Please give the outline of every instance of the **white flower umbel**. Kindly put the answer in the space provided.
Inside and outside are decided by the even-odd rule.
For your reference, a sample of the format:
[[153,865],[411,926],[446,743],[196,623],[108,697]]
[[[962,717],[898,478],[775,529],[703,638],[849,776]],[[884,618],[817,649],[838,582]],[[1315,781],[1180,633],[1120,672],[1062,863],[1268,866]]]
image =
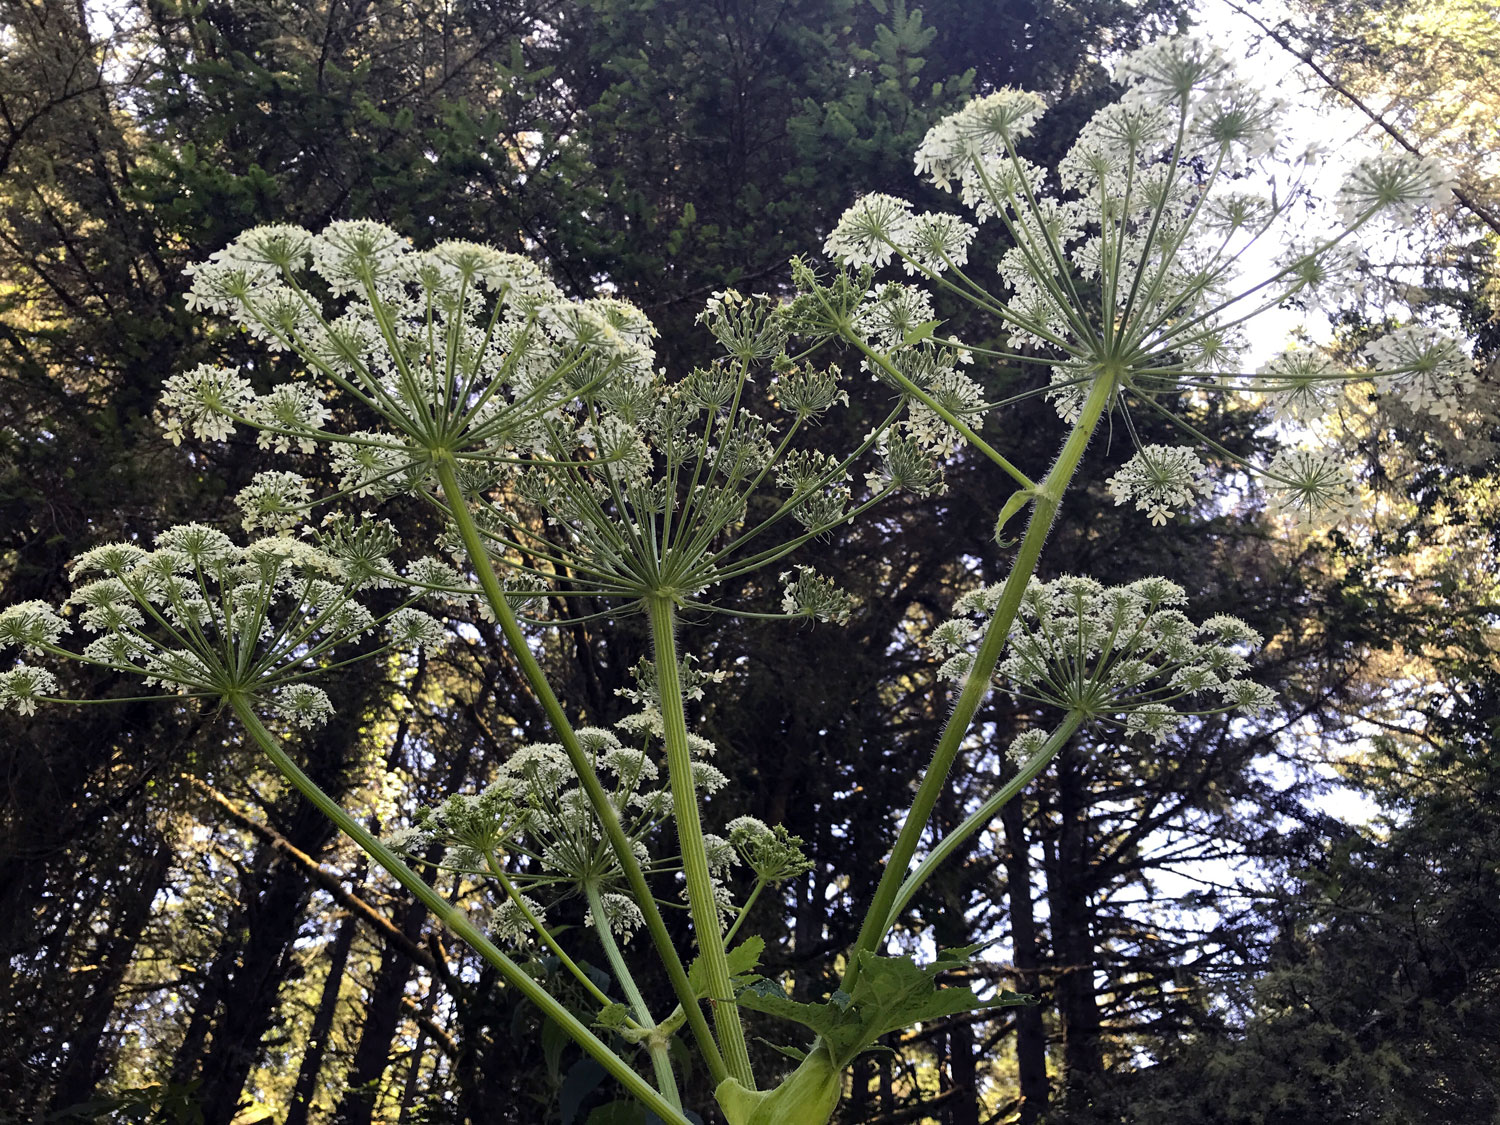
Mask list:
[[1134,499],[1137,509],[1148,514],[1153,525],[1163,525],[1180,509],[1212,490],[1203,479],[1206,469],[1195,453],[1187,448],[1147,445],[1140,450],[1106,483],[1118,506]]
[[[1237,74],[1224,52],[1200,39],[1178,38],[1150,44],[1126,56],[1116,71],[1125,95],[1089,121],[1059,165],[1058,188],[1018,151],[1044,109],[1040,98],[1008,90],[986,96],[933,126],[917,151],[917,171],[941,190],[955,191],[977,221],[1000,227],[1000,294],[965,272],[975,227],[919,214],[894,196],[867,196],[848,211],[828,242],[828,252],[843,265],[877,269],[899,256],[904,269],[995,318],[1006,340],[994,348],[964,348],[975,358],[1013,367],[1042,365],[1053,377],[1004,401],[1044,394],[1068,424],[1076,422],[1092,387],[1107,383],[1111,409],[1155,412],[1209,447],[1218,462],[1250,473],[1267,460],[1225,448],[1185,416],[1204,396],[1244,391],[1265,395],[1281,416],[1295,422],[1314,422],[1340,400],[1342,385],[1371,378],[1390,386],[1403,401],[1449,419],[1457,415],[1467,377],[1437,345],[1426,351],[1391,344],[1371,351],[1377,372],[1340,370],[1324,359],[1290,353],[1252,375],[1242,371],[1247,325],[1272,308],[1333,308],[1362,284],[1357,230],[1441,202],[1448,178],[1435,162],[1391,154],[1361,162],[1349,176],[1336,207],[1324,207],[1308,192],[1302,169],[1265,161],[1276,150],[1282,105]],[[844,338],[866,352],[866,365],[911,397],[911,416],[901,426],[914,443],[944,457],[962,440],[1001,465],[1024,490],[1034,483],[979,438],[984,412],[999,405],[970,400],[961,411],[929,399],[909,360],[925,348],[964,347],[943,335],[926,302],[907,291],[878,286],[853,307],[830,286],[803,273],[798,286],[819,297]],[[1112,480],[1119,501],[1133,500],[1158,524],[1200,489],[1201,474],[1178,454],[1140,454]],[[1292,427],[1271,427],[1256,435],[1268,443],[1297,433]],[[1302,217],[1317,212],[1311,238]]]
[[[383,529],[350,528],[326,538],[341,554],[330,553],[298,539],[275,535],[239,546],[220,530],[200,524],[183,524],[161,532],[152,552],[128,543],[95,547],[75,559],[70,569],[75,586],[68,605],[78,607],[78,624],[94,638],[79,652],[61,646],[68,625],[57,611],[41,602],[22,603],[0,612],[0,647],[19,646],[28,652],[88,664],[140,679],[163,692],[201,698],[247,700],[296,728],[309,729],[325,721],[332,709],[325,692],[308,683],[340,647],[353,643],[390,619],[390,635],[385,644],[369,646],[354,659],[438,643],[442,629],[428,616],[405,606],[379,619],[356,598],[361,592],[390,582],[377,567],[384,558],[374,544],[396,545]],[[6,698],[29,711],[38,697],[56,687],[49,671],[19,670],[7,682]]]
[[[995,683],[1021,700],[1052,707],[1123,729],[1127,734],[1146,733],[1158,744],[1187,719],[1233,712],[1256,714],[1272,705],[1274,694],[1247,679],[1247,650],[1261,644],[1260,637],[1240,620],[1220,615],[1196,625],[1177,608],[1187,600],[1181,587],[1163,578],[1144,579],[1122,586],[1106,587],[1089,578],[1065,577],[1049,582],[1032,581],[1025,592],[1006,655],[997,669]],[[958,616],[935,631],[928,644],[939,655],[949,658],[940,671],[943,677],[960,681],[967,671],[966,655],[982,619],[990,613],[1003,588],[997,584],[969,594],[956,605]],[[1030,733],[1016,750],[1028,758],[1045,740],[1045,734]]]
[[1411,408],[1446,420],[1457,417],[1466,411],[1465,393],[1475,365],[1467,347],[1444,332],[1416,325],[1399,329],[1375,340],[1364,350],[1376,373],[1377,387],[1389,387]]
[[1272,501],[1273,510],[1300,525],[1319,525],[1336,523],[1359,512],[1361,504],[1358,486],[1346,457],[1337,452],[1306,449],[1288,449],[1279,451],[1262,473]]
[[22,715],[34,715],[38,701],[45,697],[54,695],[58,689],[57,679],[49,670],[21,664],[0,674],[0,710],[13,709]]

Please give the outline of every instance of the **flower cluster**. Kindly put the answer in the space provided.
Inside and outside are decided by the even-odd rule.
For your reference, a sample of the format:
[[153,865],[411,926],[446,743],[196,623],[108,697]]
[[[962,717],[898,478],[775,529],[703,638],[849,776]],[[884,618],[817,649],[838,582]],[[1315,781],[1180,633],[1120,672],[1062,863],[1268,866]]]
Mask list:
[[[272,349],[290,352],[303,361],[313,381],[281,384],[259,395],[245,372],[203,365],[168,379],[161,404],[168,436],[223,440],[240,424],[256,429],[261,446],[278,451],[327,449],[343,489],[356,496],[384,496],[422,479],[433,456],[452,456],[479,463],[507,463],[548,436],[544,421],[609,385],[649,383],[654,369],[653,326],[636,308],[612,298],[571,303],[530,259],[474,243],[449,241],[420,252],[388,227],[365,221],[335,222],[318,234],[285,225],[254,228],[191,270],[190,307],[226,315]],[[329,386],[381,420],[382,428],[338,433],[326,428],[332,415],[322,396]],[[319,285],[334,296],[332,308],[312,295]]]
[[1186,448],[1149,445],[1142,448],[1106,483],[1118,506],[1134,499],[1137,509],[1147,513],[1153,525],[1163,525],[1176,511],[1210,490],[1202,478],[1206,469],[1195,453]]
[[[924,213],[889,193],[864,196],[848,209],[827,238],[826,253],[845,266],[873,272],[895,261],[999,318],[1009,339],[1002,349],[973,349],[1014,364],[1038,363],[1051,368],[1051,381],[1019,395],[1045,394],[1065,421],[1076,422],[1091,387],[1108,380],[1116,409],[1141,406],[1193,432],[1178,414],[1184,396],[1241,391],[1263,396],[1284,420],[1311,424],[1338,406],[1347,384],[1370,380],[1411,408],[1449,420],[1463,413],[1473,366],[1462,343],[1422,328],[1401,329],[1367,348],[1370,369],[1348,371],[1312,350],[1287,352],[1253,374],[1241,373],[1245,323],[1268,307],[1334,307],[1361,282],[1356,231],[1376,221],[1406,222],[1416,209],[1442,205],[1452,181],[1437,162],[1395,152],[1369,157],[1352,167],[1333,207],[1321,209],[1330,233],[1308,239],[1293,216],[1318,207],[1297,173],[1261,160],[1276,151],[1282,105],[1239,76],[1222,50],[1187,36],[1149,44],[1123,58],[1115,71],[1126,92],[1091,118],[1059,165],[1056,183],[1018,151],[1045,109],[1038,96],[1009,89],[989,94],[934,125],[916,151],[916,171],[941,190],[956,192],[977,223],[1000,225],[1007,247],[999,258],[1003,297],[963,273],[978,227],[952,216]],[[903,434],[940,460],[992,409],[968,377],[924,384],[915,374],[925,349],[961,346],[934,333],[933,301],[909,285],[876,286],[846,312],[846,337],[887,357],[866,364],[913,397]],[[1190,452],[1154,446],[1140,450],[1109,484],[1119,502],[1132,501],[1158,525],[1206,488],[1199,459]],[[1342,513],[1353,488],[1310,485],[1307,462],[1283,453],[1257,460],[1210,444],[1221,461],[1258,476],[1303,517]],[[1267,258],[1247,251],[1260,240],[1281,242],[1269,277],[1243,277],[1244,263]],[[1294,427],[1262,434],[1307,436]]]
[[[398,850],[418,856],[437,846],[443,849],[442,865],[457,870],[496,877],[525,901],[528,909],[539,921],[558,900],[592,890],[600,895],[612,932],[626,938],[642,923],[639,908],[629,899],[626,880],[562,746],[544,743],[524,745],[506,760],[496,781],[477,795],[454,795],[438,806],[418,811],[411,827],[394,834],[389,841]],[[648,846],[673,813],[672,794],[661,783],[659,766],[645,748],[656,737],[651,716],[635,714],[613,729],[583,727],[575,732],[602,781],[628,839],[645,869],[676,870],[676,857],[653,858]],[[712,794],[728,782],[724,774],[705,759],[713,745],[695,738],[694,782],[699,791]],[[739,860],[730,843],[709,836],[709,853],[719,875]]]
[[[373,538],[357,529],[328,538],[325,549],[288,537],[261,538],[240,547],[221,531],[198,523],[169,528],[156,538],[154,551],[127,542],[94,547],[73,561],[71,572],[75,587],[64,608],[93,639],[77,653],[60,646],[69,624],[58,611],[40,602],[23,603],[0,612],[0,643],[137,677],[165,692],[205,698],[252,697],[293,727],[315,728],[333,712],[326,693],[310,683],[333,651],[383,628],[387,638],[362,656],[398,647],[405,651],[442,644],[447,634],[438,620],[406,604],[378,616],[355,596],[388,582],[367,554],[349,550],[348,544]],[[57,690],[52,673],[22,665],[0,677],[0,703],[30,714],[38,698]]]
[[[1005,657],[997,667],[996,682],[1021,700],[1051,706],[1118,727],[1128,734],[1146,733],[1159,743],[1187,718],[1232,712],[1255,714],[1272,706],[1274,693],[1244,677],[1249,665],[1244,652],[1261,644],[1260,636],[1238,619],[1218,615],[1196,625],[1178,608],[1187,601],[1182,587],[1162,578],[1143,579],[1123,586],[1106,587],[1091,579],[1067,576],[1050,582],[1032,581],[1025,592]],[[996,585],[967,594],[956,606],[957,616],[939,627],[928,642],[936,653],[947,658],[939,673],[946,679],[960,680],[968,673],[972,649],[983,623],[993,612],[1003,587]]]
[[[787,340],[788,319],[763,301],[727,292],[714,295],[703,317],[731,354],[676,381],[661,377],[626,394],[603,390],[576,427],[548,424],[545,459],[512,474],[515,495],[524,503],[484,504],[474,514],[495,551],[542,589],[559,583],[572,591],[639,601],[654,595],[670,595],[678,604],[711,609],[710,587],[778,561],[807,538],[825,533],[880,497],[879,490],[857,507],[848,484],[851,465],[874,446],[876,433],[847,454],[831,454],[798,440],[812,437],[814,423],[847,398],[838,369],[794,365],[779,354],[765,392],[756,385],[756,357]],[[780,409],[780,417],[760,413],[762,403]]]

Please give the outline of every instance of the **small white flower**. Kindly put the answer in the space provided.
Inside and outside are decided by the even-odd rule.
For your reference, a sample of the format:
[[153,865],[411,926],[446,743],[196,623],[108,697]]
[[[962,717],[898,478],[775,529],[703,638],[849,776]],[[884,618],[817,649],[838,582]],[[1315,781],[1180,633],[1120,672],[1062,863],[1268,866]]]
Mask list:
[[1342,397],[1347,375],[1327,357],[1318,352],[1306,350],[1289,350],[1275,357],[1258,370],[1257,388],[1272,398],[1276,406],[1278,416],[1289,417],[1301,422],[1311,422],[1325,415]]
[[1049,737],[1049,733],[1041,729],[1033,729],[1024,732],[1013,739],[1007,748],[1005,758],[1015,767],[1024,768],[1044,746]]
[[387,624],[392,641],[398,648],[432,649],[441,647],[448,642],[449,636],[441,623],[426,613],[409,607],[398,610],[392,614]]
[[1396,222],[1408,222],[1418,208],[1438,208],[1449,202],[1455,181],[1448,169],[1435,157],[1419,157],[1403,152],[1388,152],[1363,159],[1352,169],[1338,193],[1336,202],[1346,222],[1358,221],[1369,211],[1385,212]]
[[1337,454],[1301,449],[1280,450],[1265,471],[1274,509],[1302,524],[1326,520],[1335,522],[1358,512],[1361,508],[1357,484],[1345,459]]
[[287,531],[304,521],[312,501],[311,487],[307,479],[296,473],[279,471],[263,471],[254,476],[250,484],[236,495],[235,502],[242,512],[242,525],[246,531],[266,530],[273,532]]
[[364,291],[366,286],[378,286],[392,277],[401,258],[410,251],[409,241],[390,228],[375,222],[364,220],[346,220],[332,223],[313,239],[311,246],[313,269],[322,276],[335,296]]
[[293,684],[279,691],[273,698],[273,706],[277,714],[289,724],[305,729],[313,729],[323,724],[333,713],[332,704],[325,692],[318,688],[305,684]]
[[189,523],[168,528],[157,535],[155,539],[156,546],[163,551],[175,553],[186,560],[186,568],[182,572],[190,571],[193,566],[203,567],[214,562],[228,559],[236,554],[236,549],[231,539],[223,532],[199,523]]
[[287,453],[295,443],[300,452],[311,453],[315,445],[313,433],[322,429],[330,417],[330,412],[315,389],[304,383],[288,383],[279,385],[266,395],[258,396],[245,415],[253,424],[271,428],[260,430],[257,436],[258,448]]
[[799,565],[791,571],[784,572],[779,576],[783,586],[782,612],[789,615],[810,617],[819,620],[842,624],[848,621],[853,603],[850,594],[837,588],[831,580],[818,575],[811,566]]
[[104,544],[93,548],[75,558],[69,565],[69,575],[74,581],[82,574],[97,572],[112,575],[119,575],[127,572],[147,556],[147,552],[134,544],[125,543]]
[[880,287],[875,293],[872,301],[861,304],[854,317],[854,328],[865,336],[876,350],[890,352],[899,349],[909,333],[933,319],[932,297],[925,289],[897,283],[890,283]]
[[891,260],[895,247],[908,243],[913,220],[910,202],[887,195],[875,193],[864,196],[846,210],[825,242],[825,251],[831,258],[845,265],[883,267]]
[[0,612],[0,647],[17,646],[28,652],[39,653],[46,647],[55,645],[61,636],[69,630],[67,623],[57,614],[53,607],[42,601],[32,600],[9,606]]
[[1380,382],[1389,385],[1412,409],[1423,410],[1440,418],[1453,418],[1463,412],[1463,399],[1475,362],[1462,342],[1438,330],[1416,325],[1398,329],[1374,341],[1366,347],[1365,352]]
[[22,715],[30,715],[35,713],[37,703],[41,697],[55,693],[58,686],[56,678],[50,671],[23,664],[0,674],[0,710],[12,708]]
[[[600,895],[600,900],[610,931],[620,939],[627,939],[645,923],[639,907],[632,899],[621,893],[607,892]],[[591,908],[585,915],[585,924],[590,927],[596,927],[598,923]]]
[[1129,84],[1124,103],[1164,106],[1187,99],[1193,91],[1210,92],[1220,90],[1233,79],[1233,68],[1221,49],[1197,37],[1179,36],[1149,43],[1126,55],[1115,67],[1115,79]]
[[1149,445],[1139,450],[1106,484],[1118,505],[1134,500],[1137,509],[1148,514],[1154,526],[1164,525],[1179,509],[1211,491],[1211,486],[1202,479],[1207,470],[1194,452],[1187,448]]
[[951,265],[961,267],[967,263],[969,246],[977,234],[977,228],[952,215],[941,213],[923,213],[913,218],[902,246],[909,259],[903,263],[906,274],[916,274],[922,267],[937,275],[943,272]]
[[1047,106],[1038,94],[1006,87],[972,101],[957,113],[944,118],[930,129],[915,153],[915,170],[943,190],[948,190],[951,180],[963,176],[977,157],[1004,153],[1029,133]]
[[164,430],[174,445],[180,444],[186,430],[205,440],[222,440],[233,434],[234,424],[231,414],[246,415],[255,398],[250,382],[235,371],[203,363],[189,371],[170,376],[163,385],[161,400],[165,413]]
[[305,268],[312,243],[312,234],[305,229],[287,224],[268,224],[246,230],[230,243],[217,257],[232,264],[251,267],[269,267],[277,271],[295,272]]

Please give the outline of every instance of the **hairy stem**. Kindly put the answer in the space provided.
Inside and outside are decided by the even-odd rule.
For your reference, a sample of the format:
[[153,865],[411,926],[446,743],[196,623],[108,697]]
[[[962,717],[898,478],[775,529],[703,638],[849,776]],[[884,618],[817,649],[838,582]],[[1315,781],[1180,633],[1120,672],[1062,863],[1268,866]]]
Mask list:
[[751,1091],[755,1089],[744,1033],[733,995],[718,910],[707,858],[694,783],[675,640],[674,602],[668,595],[654,595],[647,598],[671,789],[691,915],[714,1011],[714,1019],[729,1075]]

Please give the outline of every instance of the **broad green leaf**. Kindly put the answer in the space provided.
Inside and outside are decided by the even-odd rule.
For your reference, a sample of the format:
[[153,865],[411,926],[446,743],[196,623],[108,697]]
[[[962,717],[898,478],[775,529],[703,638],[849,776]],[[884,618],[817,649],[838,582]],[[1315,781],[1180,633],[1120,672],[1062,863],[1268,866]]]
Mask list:
[[866,952],[860,954],[860,972],[852,994],[836,993],[827,1002],[816,1004],[792,1001],[778,983],[761,978],[739,994],[737,1003],[744,1008],[802,1024],[817,1033],[840,1069],[883,1035],[928,1020],[985,1008],[1012,1006],[1026,1002],[1026,998],[1008,991],[988,1000],[979,999],[968,987],[938,987],[937,976],[964,964],[979,946],[942,953],[934,963],[923,968],[908,958],[882,957]]
[[[762,938],[754,935],[725,953],[732,986],[737,989],[748,982],[750,975],[757,966],[765,944]],[[692,961],[687,976],[696,996],[707,999],[710,994],[706,969],[701,955]]]
[[902,342],[902,347],[909,347],[921,341],[932,337],[936,328],[940,325],[941,321],[933,320],[918,325],[905,335]]

